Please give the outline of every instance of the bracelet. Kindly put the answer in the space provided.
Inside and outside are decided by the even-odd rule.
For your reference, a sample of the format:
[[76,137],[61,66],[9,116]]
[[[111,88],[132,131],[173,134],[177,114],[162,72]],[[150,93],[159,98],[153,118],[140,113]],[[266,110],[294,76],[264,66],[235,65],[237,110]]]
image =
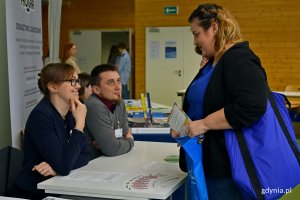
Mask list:
[[70,132],[70,137],[73,133],[74,132],[72,131],[77,132],[81,134],[84,134],[84,132],[76,128],[73,128]]

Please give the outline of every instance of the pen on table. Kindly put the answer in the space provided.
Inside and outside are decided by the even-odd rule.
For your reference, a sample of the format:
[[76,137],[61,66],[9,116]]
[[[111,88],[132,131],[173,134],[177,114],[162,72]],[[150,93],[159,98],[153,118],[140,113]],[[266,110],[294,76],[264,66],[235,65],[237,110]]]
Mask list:
[[142,107],[144,114],[145,125],[148,126],[147,114],[147,110],[145,101],[145,97],[143,93],[141,93],[141,99]]
[[150,95],[150,94],[151,93],[147,92],[147,100],[149,112],[150,122],[152,125],[153,123],[152,108],[151,104]]

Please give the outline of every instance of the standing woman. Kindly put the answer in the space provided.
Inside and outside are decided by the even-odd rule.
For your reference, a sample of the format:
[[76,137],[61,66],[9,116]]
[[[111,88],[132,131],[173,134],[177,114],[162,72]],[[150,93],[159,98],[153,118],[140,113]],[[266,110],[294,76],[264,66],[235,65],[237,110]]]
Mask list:
[[[207,64],[201,69],[188,88],[184,102],[183,109],[193,121],[188,124],[186,134],[190,137],[195,137],[204,134],[205,138],[203,142],[203,163],[209,199],[212,200],[216,199],[229,200],[241,199],[238,189],[232,179],[230,162],[225,143],[224,130],[229,129],[239,129],[253,124],[263,115],[266,109],[267,101],[266,93],[267,87],[266,76],[259,59],[252,51],[249,47],[249,43],[243,40],[238,23],[227,10],[215,4],[200,4],[193,12],[189,18],[189,22],[194,39],[194,44],[200,48],[204,57],[211,58]],[[180,166],[182,170],[186,170],[185,153],[181,148],[180,161]],[[177,137],[178,133],[172,132],[173,136]]]
[[78,65],[77,64],[77,57],[76,59],[77,52],[77,50],[78,52],[77,47],[74,43],[71,42],[67,43],[64,47],[63,62],[64,63],[65,63],[69,64],[73,66],[77,73],[77,74],[81,73],[81,71]]
[[32,111],[28,118],[25,129],[24,146],[24,158],[21,171],[18,176],[15,184],[10,194],[15,197],[19,197],[31,199],[42,199],[45,195],[44,190],[37,190],[37,184],[51,177],[58,175],[64,176],[69,174],[71,170],[84,166],[88,163],[90,154],[88,150],[88,143],[83,133],[87,109],[78,99],[78,91],[80,87],[78,76],[76,72],[70,64],[55,63],[49,64],[43,68],[40,75],[39,86],[45,96]]

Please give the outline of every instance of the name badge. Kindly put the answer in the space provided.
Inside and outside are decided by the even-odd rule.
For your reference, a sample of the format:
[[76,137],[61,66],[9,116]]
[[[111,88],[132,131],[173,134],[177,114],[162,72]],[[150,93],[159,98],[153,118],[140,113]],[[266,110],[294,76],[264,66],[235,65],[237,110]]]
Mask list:
[[116,139],[117,138],[119,138],[123,136],[123,129],[121,128],[117,129],[116,128],[114,132],[115,132]]

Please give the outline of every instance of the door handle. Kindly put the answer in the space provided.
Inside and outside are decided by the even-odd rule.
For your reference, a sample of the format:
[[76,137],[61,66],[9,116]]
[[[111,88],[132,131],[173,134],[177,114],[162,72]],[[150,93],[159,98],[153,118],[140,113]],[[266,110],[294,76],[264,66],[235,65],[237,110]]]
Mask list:
[[182,74],[182,71],[180,70],[176,70],[173,72],[179,76],[183,75]]

